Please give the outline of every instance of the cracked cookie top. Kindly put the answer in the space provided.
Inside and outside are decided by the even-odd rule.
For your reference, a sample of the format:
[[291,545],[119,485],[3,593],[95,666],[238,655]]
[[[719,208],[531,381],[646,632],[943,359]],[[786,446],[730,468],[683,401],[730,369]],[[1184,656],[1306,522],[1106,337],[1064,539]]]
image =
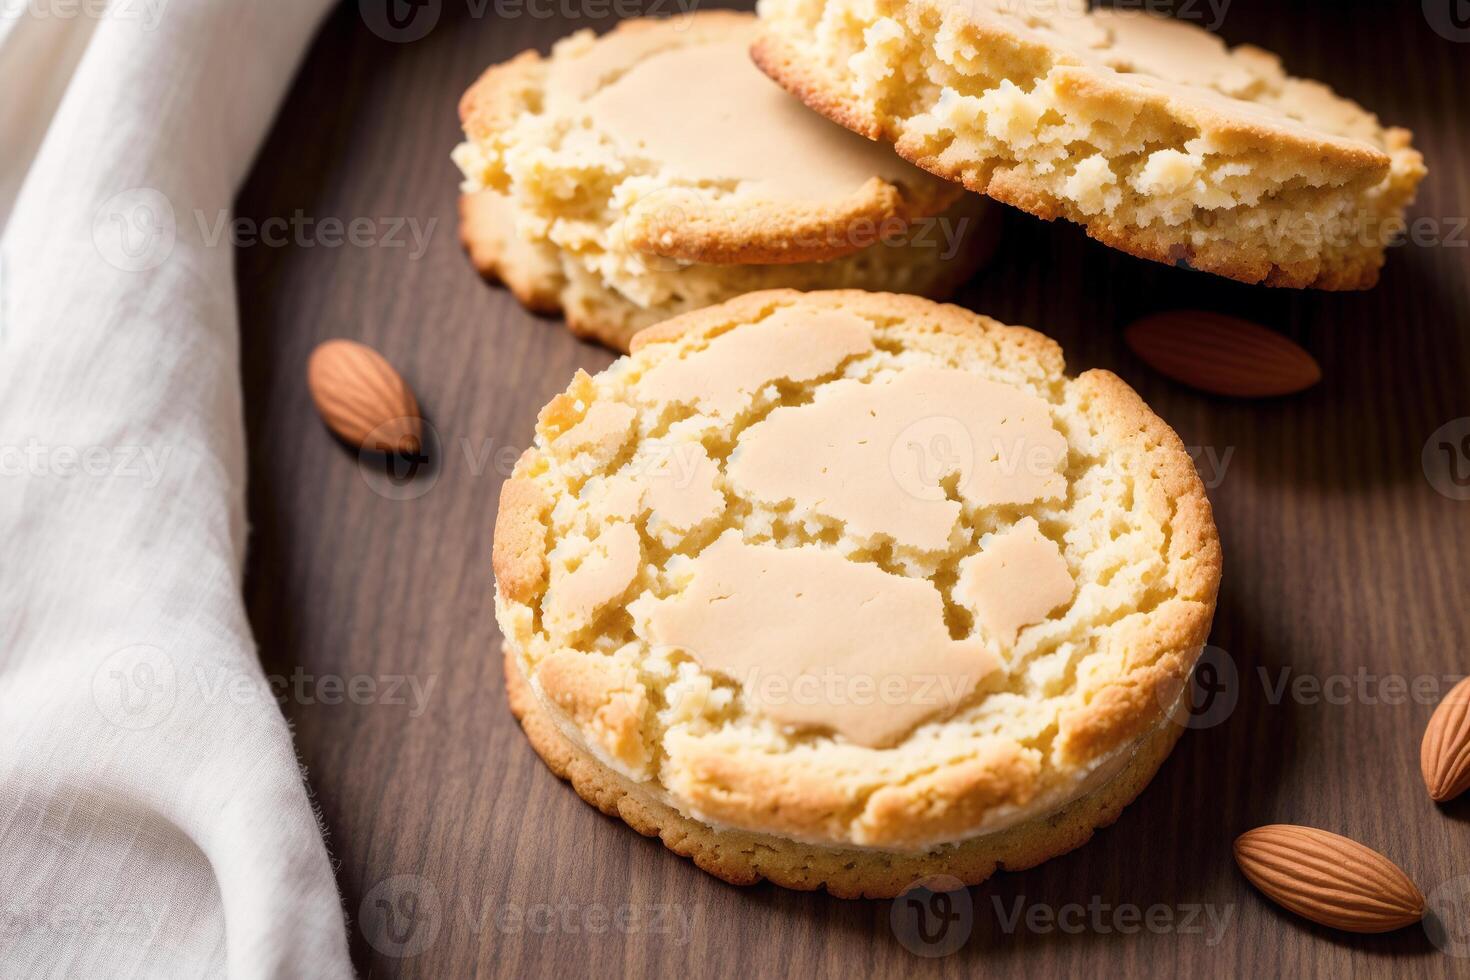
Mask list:
[[1219,544],[1203,489],[1179,440],[1118,377],[1096,370],[1068,379],[1059,348],[1038,333],[914,297],[872,293],[764,291],[678,318],[635,337],[632,353],[595,377],[582,374],[539,415],[536,438],[503,490],[494,546],[498,619],[517,663],[561,727],[613,768],[698,820],[825,844],[908,850],[982,834],[1059,807],[1114,771],[1170,708],[1208,633],[1220,571]]
[[1091,7],[1085,0],[759,0],[762,32],[752,51],[759,66],[815,110],[870,138],[891,141],[901,156],[964,187],[1047,219],[1062,218],[1082,224],[1099,241],[1139,257],[1192,267],[1250,283],[1355,290],[1372,286],[1425,169],[1408,131],[1383,125],[1375,115],[1319,82],[1289,75],[1276,55],[1246,44],[1233,48],[1199,25],[1141,11]]
[[650,259],[711,264],[784,264],[834,260],[872,244],[880,230],[890,237],[913,220],[941,213],[959,198],[960,190],[811,112],[763,75],[749,60],[757,23],[751,14],[709,11],[664,20],[630,19],[600,38],[584,30],[557,43],[548,59],[532,51],[490,69],[466,92],[459,107],[467,140],[455,153],[470,192],[489,188],[510,193],[529,232],[592,260],[608,276],[619,266],[646,264]]

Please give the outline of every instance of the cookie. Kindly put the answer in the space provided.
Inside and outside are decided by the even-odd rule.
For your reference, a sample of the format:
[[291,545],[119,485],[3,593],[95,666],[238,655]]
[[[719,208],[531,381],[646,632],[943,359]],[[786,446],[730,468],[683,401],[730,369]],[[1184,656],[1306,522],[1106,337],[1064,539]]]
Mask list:
[[892,142],[900,155],[933,173],[1048,220],[1060,217],[1081,224],[1092,238],[1135,256],[1199,269],[1249,283],[1329,289],[1372,287],[1425,169],[1407,130],[1382,126],[1374,115],[1317,82],[1288,76],[1275,55],[1247,45],[1229,49],[1218,37],[1194,25],[1139,11],[1089,9],[1085,0],[1019,4],[1008,0],[759,0],[762,32],[751,53],[764,71],[815,109],[860,134]]
[[948,297],[989,259],[999,243],[1000,215],[979,196],[967,194],[940,217],[920,220],[887,241],[831,262],[736,266],[681,265],[663,272],[658,304],[644,307],[602,280],[580,260],[545,241],[529,241],[516,234],[514,212],[506,195],[485,189],[460,198],[461,240],[475,267],[485,278],[505,284],[523,305],[534,312],[563,315],[571,332],[624,353],[636,332],[679,314],[721,302],[736,294],[770,288],[822,289],[845,286],[877,285],[936,298]]
[[549,59],[530,51],[486,71],[460,102],[466,138],[453,155],[464,175],[461,235],[480,272],[506,282],[534,310],[564,310],[572,329],[623,350],[636,330],[677,314],[754,290],[776,287],[816,289],[859,285],[945,296],[983,261],[998,226],[982,200],[905,162],[884,145],[862,139],[812,113],[764,76],[749,60],[756,23],[750,14],[707,12],[666,20],[628,20],[600,39],[584,30],[556,44]]
[[503,488],[492,556],[513,706],[538,752],[587,799],[731,882],[770,881],[847,896],[893,896],[922,874],[943,871],[973,884],[1000,867],[1025,867],[1078,846],[1141,791],[1179,734],[1169,714],[1209,632],[1221,570],[1218,538],[1204,490],[1180,441],[1117,376],[1096,370],[1069,379],[1058,347],[1040,334],[917,297],[855,291],[767,290],[685,315],[638,334],[629,354],[595,377],[582,373],[540,413],[535,440]]

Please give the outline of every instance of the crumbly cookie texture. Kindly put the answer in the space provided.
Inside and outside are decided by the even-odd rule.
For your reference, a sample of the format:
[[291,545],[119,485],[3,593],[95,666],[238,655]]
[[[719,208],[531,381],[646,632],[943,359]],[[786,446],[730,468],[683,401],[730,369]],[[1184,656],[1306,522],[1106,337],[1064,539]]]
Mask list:
[[548,58],[531,51],[487,70],[461,100],[466,141],[453,154],[465,177],[462,234],[479,267],[532,297],[538,310],[559,304],[582,332],[626,341],[638,327],[754,289],[867,286],[942,295],[973,270],[983,245],[982,208],[959,188],[904,161],[884,145],[862,139],[811,112],[763,75],[749,60],[757,23],[750,14],[707,12],[665,20],[628,20],[600,39],[586,30],[559,41]]
[[1060,217],[1082,224],[1093,238],[1138,257],[1193,267],[1246,282],[1292,287],[1359,289],[1372,286],[1425,169],[1407,130],[1383,127],[1375,116],[1317,82],[1287,76],[1275,55],[1246,45],[1231,49],[1201,27],[1137,11],[1088,10],[1085,0],[1019,4],[1004,0],[759,0],[763,31],[751,52],[763,70],[814,108],[858,133],[892,142],[901,156],[938,175],[1049,220]]
[[636,332],[680,314],[721,302],[748,292],[774,288],[819,289],[873,287],[945,299],[987,261],[998,245],[1001,221],[996,208],[977,195],[966,194],[942,216],[918,220],[893,239],[831,261],[790,264],[716,265],[671,262],[646,266],[639,277],[645,302],[636,301],[604,280],[579,257],[547,241],[526,239],[517,234],[513,206],[504,194],[488,189],[460,197],[460,239],[477,271],[486,278],[506,285],[522,305],[537,313],[562,314],[571,332],[624,353]]
[[594,378],[583,373],[539,415],[536,439],[503,489],[494,548],[498,619],[511,657],[549,721],[605,772],[583,779],[636,786],[638,796],[715,833],[755,833],[823,847],[893,855],[940,855],[974,844],[979,877],[1012,858],[976,843],[1060,811],[1122,778],[1120,794],[1027,855],[1069,849],[1139,790],[1162,757],[1158,731],[1208,635],[1220,573],[1220,548],[1205,493],[1181,442],[1118,377],[1096,370],[1068,379],[1059,348],[1040,334],[916,297],[859,292],[771,290],[682,316],[637,335],[631,353]]
[[556,776],[568,781],[583,800],[648,837],[657,836],[672,852],[691,859],[703,870],[733,885],[751,885],[765,879],[786,888],[808,891],[824,889],[838,899],[884,899],[897,897],[917,882],[932,875],[948,875],[973,886],[998,871],[1024,870],[1085,844],[1097,829],[1110,825],[1151,780],[1184,729],[1167,722],[1146,735],[1125,765],[1105,783],[1053,813],[1032,819],[996,833],[925,852],[903,853],[812,845],[780,837],[725,828],[718,830],[679,812],[650,793],[647,787],[623,776],[565,734],[549,716],[522,673],[516,656],[507,648],[504,663],[508,702],[533,748]]

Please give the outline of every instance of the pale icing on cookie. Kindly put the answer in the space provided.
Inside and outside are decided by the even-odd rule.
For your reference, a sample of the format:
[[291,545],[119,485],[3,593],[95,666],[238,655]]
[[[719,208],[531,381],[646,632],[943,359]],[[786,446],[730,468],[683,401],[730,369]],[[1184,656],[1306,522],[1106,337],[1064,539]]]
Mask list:
[[754,24],[731,40],[670,50],[648,57],[598,92],[587,104],[595,121],[628,153],[657,159],[668,176],[684,181],[733,183],[738,192],[765,199],[819,201],[846,198],[875,176],[893,180],[908,179],[912,167],[883,146],[861,139],[839,126],[817,117],[752,65],[748,51]]
[[739,680],[755,708],[781,724],[824,727],[866,747],[891,744],[927,718],[952,712],[982,678],[999,667],[999,659],[978,640],[952,640],[946,630],[942,596],[929,582],[888,574],[875,566],[848,561],[835,552],[811,546],[792,548],[744,544],[737,531],[728,531],[691,562],[692,578],[683,592],[652,604],[648,617],[652,641],[680,647],[706,667]]
[[972,610],[987,636],[1006,648],[1013,646],[1020,628],[1039,622],[1073,596],[1074,581],[1058,545],[1042,534],[1034,518],[1026,517],[1012,527],[993,535],[982,544],[980,553],[962,561],[960,576],[956,589],[956,599]]
[[[652,368],[642,381],[641,390],[655,401],[689,405],[718,416],[731,416],[761,388],[776,381],[807,381],[829,372],[847,357],[872,350],[871,327],[866,321],[840,311],[825,311],[815,316],[805,316],[789,311],[780,311],[762,323],[716,338],[704,349],[685,358],[667,361]],[[799,328],[792,321],[799,318]]]
[[638,531],[629,523],[619,523],[609,527],[596,541],[597,550],[583,558],[579,564],[569,570],[553,574],[547,593],[544,613],[551,629],[574,632],[588,625],[596,614],[627,591],[637,572],[641,551]]
[[1047,405],[1033,394],[953,368],[919,368],[870,383],[843,380],[829,385],[812,404],[779,408],[743,435],[729,468],[733,483],[763,503],[793,500],[799,509],[843,521],[856,535],[883,535],[901,545],[931,550],[945,547],[961,511],[961,501],[981,507],[1026,503],[1058,497],[1066,487],[1059,469],[1066,456],[1066,442],[1053,427]]

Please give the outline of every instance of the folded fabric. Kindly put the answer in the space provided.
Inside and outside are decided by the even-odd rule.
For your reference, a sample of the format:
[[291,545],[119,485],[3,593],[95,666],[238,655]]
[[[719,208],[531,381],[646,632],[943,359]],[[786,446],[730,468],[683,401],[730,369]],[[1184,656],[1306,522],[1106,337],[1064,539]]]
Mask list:
[[232,251],[228,239],[207,243],[192,215],[227,210],[326,3],[322,0],[139,0],[110,4],[5,5],[0,22],[0,213],[0,567],[0,972],[8,976],[203,977],[350,976],[343,911],[285,720],[268,690],[244,613],[240,587],[246,537],[244,448]]

